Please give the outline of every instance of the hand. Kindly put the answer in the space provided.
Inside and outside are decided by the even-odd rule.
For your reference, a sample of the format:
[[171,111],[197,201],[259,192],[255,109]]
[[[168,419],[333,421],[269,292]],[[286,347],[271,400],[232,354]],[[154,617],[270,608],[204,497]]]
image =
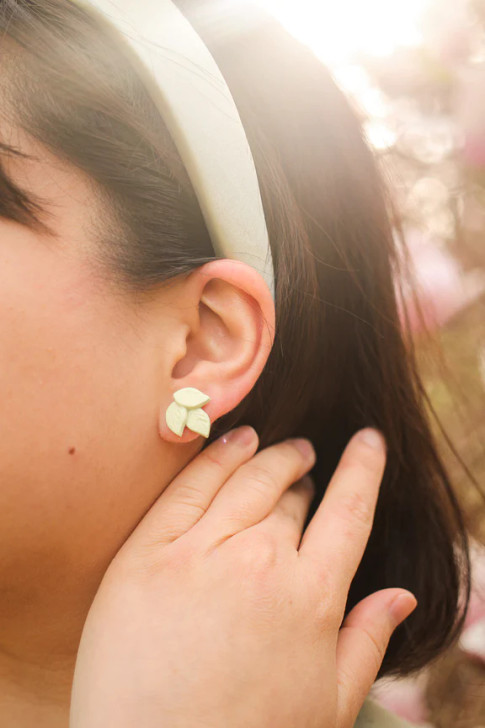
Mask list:
[[221,437],[196,456],[169,485],[123,545],[106,572],[86,620],[77,657],[71,701],[70,728],[202,728],[268,728],[351,728],[378,671],[392,631],[416,607],[415,597],[400,589],[387,589],[365,598],[342,622],[348,591],[368,539],[385,462],[385,448],[381,436],[373,430],[363,430],[349,442],[323,499],[302,537],[301,533],[313,492],[304,475],[315,462],[288,440],[256,453],[259,439],[253,429],[245,427],[238,430],[251,436],[246,443]]

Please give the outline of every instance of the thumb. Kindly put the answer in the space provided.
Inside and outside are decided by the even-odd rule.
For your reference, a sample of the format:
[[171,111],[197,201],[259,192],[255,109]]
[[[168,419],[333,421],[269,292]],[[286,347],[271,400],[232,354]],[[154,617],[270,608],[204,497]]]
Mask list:
[[364,599],[353,608],[344,621],[339,633],[337,645],[338,705],[338,719],[337,724],[339,728],[349,728],[353,726],[362,705],[376,678],[382,663],[391,636],[396,627],[416,608],[417,600],[411,593],[401,589],[386,589],[374,593]]

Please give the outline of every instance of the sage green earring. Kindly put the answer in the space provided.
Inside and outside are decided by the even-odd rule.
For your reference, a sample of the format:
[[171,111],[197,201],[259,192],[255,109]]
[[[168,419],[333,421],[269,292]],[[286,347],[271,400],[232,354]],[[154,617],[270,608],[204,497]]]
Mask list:
[[209,436],[211,424],[210,419],[206,412],[201,408],[210,401],[210,397],[199,390],[191,387],[187,387],[174,392],[173,396],[174,400],[169,406],[166,411],[166,422],[169,429],[177,435],[181,437],[186,426],[191,430],[207,438]]

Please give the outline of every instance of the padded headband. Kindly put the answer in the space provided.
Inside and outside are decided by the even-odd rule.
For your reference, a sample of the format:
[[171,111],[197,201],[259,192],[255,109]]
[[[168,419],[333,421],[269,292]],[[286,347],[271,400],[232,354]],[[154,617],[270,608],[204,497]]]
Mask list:
[[90,0],[90,4],[99,10],[125,37],[145,67],[148,87],[174,141],[193,185],[216,255],[240,260],[255,268],[263,277],[275,299],[274,269],[258,179],[248,140],[232,95],[213,57],[205,44],[184,15],[171,0]]

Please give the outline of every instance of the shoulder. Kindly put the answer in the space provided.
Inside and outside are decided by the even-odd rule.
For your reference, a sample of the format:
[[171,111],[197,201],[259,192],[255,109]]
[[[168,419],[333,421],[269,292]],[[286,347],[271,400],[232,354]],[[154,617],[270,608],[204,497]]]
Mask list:
[[374,701],[368,698],[365,702],[359,714],[356,722],[353,728],[411,728],[411,724],[386,710]]

